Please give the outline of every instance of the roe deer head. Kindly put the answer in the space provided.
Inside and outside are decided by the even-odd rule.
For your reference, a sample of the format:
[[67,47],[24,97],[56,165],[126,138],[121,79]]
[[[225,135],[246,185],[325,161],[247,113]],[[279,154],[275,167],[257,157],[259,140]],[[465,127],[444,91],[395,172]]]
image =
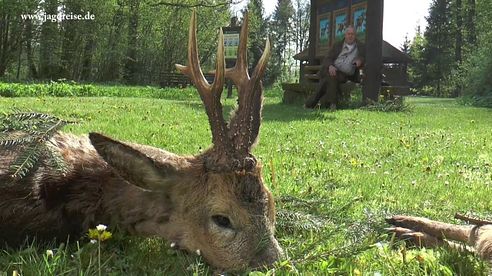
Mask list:
[[[228,271],[273,264],[283,253],[274,235],[275,215],[274,200],[271,193],[263,183],[260,164],[251,152],[259,134],[263,90],[261,78],[264,72],[270,52],[268,40],[262,58],[250,78],[247,68],[247,44],[248,20],[246,16],[241,31],[241,38],[236,67],[225,70],[223,35],[220,30],[214,83],[208,84],[203,75],[199,63],[196,34],[196,15],[193,11],[189,30],[188,66],[176,65],[179,70],[191,78],[197,88],[206,110],[211,128],[213,146],[205,152],[195,156],[180,156],[149,146],[120,142],[94,132],[82,138],[58,132],[50,141],[61,155],[68,169],[65,174],[61,174],[45,162],[41,162],[33,172],[13,185],[0,185],[0,243],[18,242],[29,236],[35,236],[39,239],[64,239],[68,236],[80,236],[90,227],[103,223],[118,227],[132,234],[162,237],[181,248],[194,253],[199,249],[204,259],[213,266]],[[239,100],[238,108],[228,123],[224,120],[220,99],[225,77],[229,78],[238,86]],[[0,184],[6,182],[8,164],[19,152],[6,150],[0,154]]]

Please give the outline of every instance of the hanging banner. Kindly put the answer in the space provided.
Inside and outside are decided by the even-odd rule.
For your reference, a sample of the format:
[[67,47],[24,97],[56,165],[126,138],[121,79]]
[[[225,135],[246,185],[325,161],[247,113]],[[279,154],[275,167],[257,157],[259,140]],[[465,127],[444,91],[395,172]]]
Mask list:
[[321,48],[325,48],[330,46],[331,40],[331,12],[330,12],[323,14],[319,15],[318,24],[318,46]]
[[239,42],[239,38],[240,36],[239,31],[224,31],[224,37],[225,57],[227,59],[236,59],[237,57],[238,48]]
[[334,24],[333,24],[334,41],[340,41],[344,39],[345,32],[345,28],[347,27],[349,22],[349,18],[348,9],[342,9],[334,12]]
[[354,26],[356,33],[356,37],[361,41],[365,41],[366,31],[366,19],[367,3],[359,3],[361,4],[354,5],[352,6],[351,17],[351,21],[353,26]]

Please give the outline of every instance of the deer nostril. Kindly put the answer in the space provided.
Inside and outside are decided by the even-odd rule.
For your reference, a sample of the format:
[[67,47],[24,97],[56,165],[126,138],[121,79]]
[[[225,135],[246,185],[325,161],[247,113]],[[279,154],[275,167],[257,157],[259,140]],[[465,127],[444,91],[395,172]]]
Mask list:
[[226,217],[221,215],[213,215],[212,218],[213,222],[220,227],[230,229],[232,229],[232,225],[229,218]]

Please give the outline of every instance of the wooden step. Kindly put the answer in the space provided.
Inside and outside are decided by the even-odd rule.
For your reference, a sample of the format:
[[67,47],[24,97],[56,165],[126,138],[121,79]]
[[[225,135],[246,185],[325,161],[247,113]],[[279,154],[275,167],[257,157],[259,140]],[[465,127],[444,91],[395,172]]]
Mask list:
[[313,80],[319,80],[319,78],[318,74],[305,74],[306,79]]
[[306,65],[304,68],[306,72],[318,72],[320,70],[321,66],[322,65]]

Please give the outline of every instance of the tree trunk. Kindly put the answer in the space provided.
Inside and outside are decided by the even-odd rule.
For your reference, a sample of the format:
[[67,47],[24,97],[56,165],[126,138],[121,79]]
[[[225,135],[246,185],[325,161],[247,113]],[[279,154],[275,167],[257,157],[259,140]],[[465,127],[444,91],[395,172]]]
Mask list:
[[16,80],[19,80],[20,76],[21,61],[22,53],[22,35],[19,35],[18,38],[19,41],[18,42],[19,49],[18,50],[17,70],[16,75]]
[[308,57],[308,61],[310,65],[315,65],[316,59],[316,48],[317,28],[316,24],[317,16],[317,1],[315,0],[311,0],[310,5],[310,23],[311,21],[309,32],[309,40]]
[[456,31],[455,52],[455,60],[459,65],[462,61],[462,46],[463,42],[462,33],[463,26],[462,9],[462,1],[460,0],[456,0],[455,5],[456,3],[455,13],[456,11]]
[[99,80],[106,81],[112,81],[116,80],[120,78],[120,57],[118,49],[118,43],[120,39],[122,31],[123,13],[122,11],[123,7],[121,4],[116,11],[113,17],[112,23],[108,40],[108,44],[106,49],[108,49],[107,53],[104,57],[102,68],[102,73]]
[[473,46],[475,46],[477,41],[476,32],[475,18],[476,16],[476,5],[475,0],[468,0],[468,4],[467,21],[466,26],[467,24],[467,42],[471,44]]
[[4,14],[2,10],[2,13],[0,13],[0,77],[4,76],[6,70],[8,59],[10,53],[8,52],[9,50],[9,16],[8,14]]
[[6,65],[1,63],[0,64],[0,77],[3,77],[5,73],[6,69]]
[[3,3],[2,9],[0,11],[0,78],[4,75],[8,67],[14,60],[16,56],[15,55],[19,49],[22,38],[22,25],[18,17],[20,16],[17,10],[15,10],[15,6],[8,6],[7,4]]
[[[57,23],[49,20],[43,23],[41,28],[40,47],[40,66],[39,64],[40,71],[40,75],[42,78],[55,79],[59,77],[60,68],[58,63],[56,55],[58,51],[59,33]],[[58,0],[46,0],[44,4],[46,14],[57,14],[58,8]]]
[[382,75],[381,68],[382,70],[382,42],[383,18],[384,0],[373,0],[368,1],[367,14],[366,45],[367,53],[366,51],[365,77],[363,89],[363,101],[366,105],[372,101],[377,102],[378,100],[381,87]]
[[[82,27],[88,23],[82,21],[64,20],[61,24],[63,32],[61,36],[62,41],[61,45],[60,76],[69,79],[76,80],[77,78],[80,63],[77,57],[83,48],[81,46],[86,31]],[[80,1],[68,0],[64,0],[64,13],[82,14],[82,7]]]
[[[462,63],[462,57],[463,35],[463,25],[462,4],[462,0],[456,0],[455,5],[456,5],[455,9],[456,15],[456,31],[455,52],[455,60],[458,65]],[[453,95],[454,97],[458,97],[461,93],[462,88],[459,84],[454,90]]]
[[82,70],[81,74],[80,79],[86,81],[91,79],[92,65],[93,51],[95,47],[95,42],[92,34],[90,34],[88,39],[86,42],[84,49],[83,59],[82,64]]
[[139,12],[139,0],[131,0],[129,4],[130,13],[129,14],[128,39],[128,45],[125,66],[124,78],[127,83],[131,84],[135,84],[137,81],[137,69],[138,64],[137,59],[137,50],[138,40],[137,42],[138,34]]
[[26,55],[28,67],[28,78],[37,78],[38,76],[36,67],[33,59],[32,50],[32,33],[33,35],[32,26],[32,20],[26,20],[25,36],[26,44]]

